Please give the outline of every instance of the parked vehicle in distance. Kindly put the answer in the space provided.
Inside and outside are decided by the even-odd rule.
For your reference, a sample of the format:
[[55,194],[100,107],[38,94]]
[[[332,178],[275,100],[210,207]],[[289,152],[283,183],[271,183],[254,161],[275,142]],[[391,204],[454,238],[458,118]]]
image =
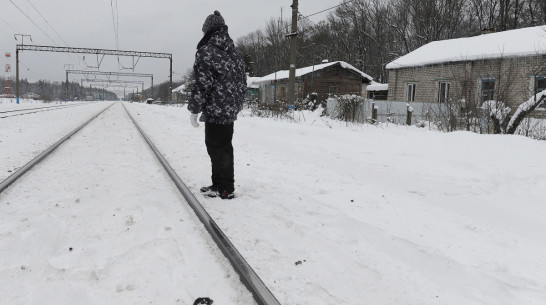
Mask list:
[[146,100],[146,104],[153,104],[154,100],[155,99],[149,98]]

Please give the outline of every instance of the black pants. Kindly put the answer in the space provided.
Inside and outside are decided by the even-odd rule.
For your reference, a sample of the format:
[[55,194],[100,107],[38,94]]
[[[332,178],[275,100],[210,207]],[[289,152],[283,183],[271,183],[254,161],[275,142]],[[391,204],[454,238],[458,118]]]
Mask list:
[[212,169],[212,184],[216,186],[221,190],[232,192],[234,191],[234,162],[232,141],[234,124],[233,123],[225,125],[221,124],[205,123],[205,141],[208,153],[211,159]]

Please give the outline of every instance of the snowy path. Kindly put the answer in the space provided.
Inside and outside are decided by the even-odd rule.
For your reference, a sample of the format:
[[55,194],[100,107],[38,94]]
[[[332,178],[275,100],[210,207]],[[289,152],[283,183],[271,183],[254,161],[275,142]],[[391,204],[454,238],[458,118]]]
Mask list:
[[252,296],[240,283],[238,277],[182,198],[143,140],[120,104],[116,104],[65,143],[55,152],[0,195],[0,292],[2,304],[151,304],[191,304],[196,297],[209,296],[219,304],[254,304]]
[[[461,132],[445,134],[414,128],[392,126],[385,129],[372,126],[349,126],[307,113],[307,121],[299,124],[252,117],[246,111],[235,124],[234,146],[235,154],[236,199],[229,203],[216,199],[202,199],[203,204],[276,296],[282,304],[390,304],[394,305],[421,304],[479,305],[490,304],[543,304],[546,299],[546,221],[546,166],[543,160],[546,143],[517,136],[490,136]],[[129,109],[182,178],[195,193],[200,186],[209,184],[210,165],[204,144],[204,128],[190,127],[188,109],[150,105],[131,104]]]

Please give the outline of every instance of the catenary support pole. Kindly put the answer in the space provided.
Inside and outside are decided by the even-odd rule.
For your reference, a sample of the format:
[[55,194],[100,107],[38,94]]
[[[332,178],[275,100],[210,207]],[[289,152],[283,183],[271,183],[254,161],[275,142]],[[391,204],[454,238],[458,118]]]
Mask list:
[[172,84],[172,56],[170,59],[170,78],[169,95],[169,99],[170,103],[168,104],[172,104],[172,89],[173,91]]
[[66,89],[65,100],[67,103],[69,98],[69,94],[68,90],[69,92],[68,77],[68,72],[66,72]]
[[19,51],[17,48],[16,53],[16,101],[18,105],[20,103],[19,98],[20,100],[20,91],[19,72]]
[[296,41],[298,33],[297,32],[297,27],[298,5],[298,0],[293,0],[292,9],[292,19],[291,32],[286,36],[290,36],[290,64],[289,77],[288,100],[288,105],[295,105],[295,89],[296,59],[297,51],[296,49],[297,45],[297,41]]

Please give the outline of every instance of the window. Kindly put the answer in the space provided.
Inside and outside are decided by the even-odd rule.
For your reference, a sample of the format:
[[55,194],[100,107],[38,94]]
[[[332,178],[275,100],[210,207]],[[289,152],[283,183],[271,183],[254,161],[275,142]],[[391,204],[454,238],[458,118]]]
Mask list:
[[[546,77],[542,76],[539,76],[535,77],[535,88],[534,93],[535,95],[540,92],[544,90],[546,90]],[[546,108],[546,102],[542,102],[541,105],[537,106],[540,108]]]
[[270,103],[275,103],[276,101],[276,87],[275,85],[271,85],[270,90]]
[[446,82],[440,82],[439,85],[438,98],[438,102],[441,103],[447,102],[449,98],[450,83]]
[[495,99],[494,98],[495,88],[495,79],[482,79],[481,82],[481,104],[486,101]]
[[336,94],[337,92],[337,86],[330,86],[329,89],[329,93],[332,94]]
[[415,96],[416,84],[408,84],[407,87],[407,101],[410,102],[415,101]]

